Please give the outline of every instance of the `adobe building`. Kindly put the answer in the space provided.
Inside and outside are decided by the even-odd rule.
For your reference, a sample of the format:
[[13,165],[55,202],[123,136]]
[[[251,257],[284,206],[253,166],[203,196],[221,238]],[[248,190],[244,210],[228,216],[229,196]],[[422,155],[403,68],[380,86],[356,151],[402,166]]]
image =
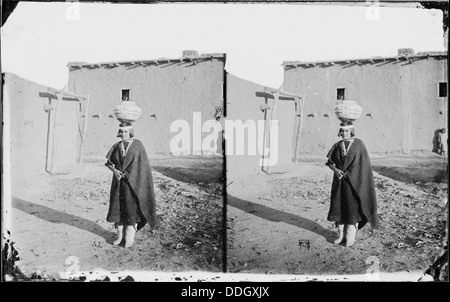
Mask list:
[[363,139],[370,153],[404,153],[432,151],[434,137],[437,130],[447,126],[447,84],[447,52],[428,52],[414,53],[412,49],[400,49],[397,56],[346,60],[313,62],[287,61],[283,62],[284,70],[284,89],[303,96],[304,107],[301,115],[296,116],[296,124],[302,123],[301,131],[297,135],[298,147],[296,151],[296,158],[302,154],[326,154],[333,143],[339,139],[337,136],[339,124],[334,112],[337,100],[356,100],[363,109],[361,117],[354,123],[357,137]]
[[225,148],[226,156],[227,176],[249,174],[260,172],[271,172],[274,168],[292,163],[296,147],[295,137],[296,129],[294,128],[295,118],[299,111],[301,102],[301,97],[287,91],[264,86],[227,73],[227,88],[225,128],[225,134],[226,144]]
[[9,142],[4,140],[4,148],[10,147],[10,161],[12,178],[25,176],[29,174],[42,173],[58,173],[66,171],[72,166],[76,164],[80,153],[79,144],[80,134],[79,129],[84,128],[78,119],[80,108],[84,100],[83,96],[76,95],[32,82],[11,73],[3,73],[3,106],[6,122],[7,118],[10,122],[4,125],[5,135],[9,136]]
[[[123,99],[135,102],[143,110],[140,118],[133,123],[136,137],[144,143],[146,149],[149,154],[171,154],[170,144],[173,138],[183,130],[171,128],[172,123],[177,120],[184,120],[189,127],[189,136],[191,141],[182,153],[186,155],[195,154],[211,154],[211,150],[207,150],[194,142],[194,136],[199,133],[204,122],[215,118],[216,110],[224,106],[225,82],[225,54],[204,54],[200,55],[195,51],[184,51],[182,58],[170,59],[160,59],[137,61],[97,63],[68,63],[69,77],[68,90],[74,93],[88,96],[86,115],[80,118],[86,121],[87,127],[84,151],[85,156],[105,156],[112,144],[117,141],[118,121],[113,114],[114,107],[120,104]],[[210,131],[201,132],[201,140],[207,137]]]

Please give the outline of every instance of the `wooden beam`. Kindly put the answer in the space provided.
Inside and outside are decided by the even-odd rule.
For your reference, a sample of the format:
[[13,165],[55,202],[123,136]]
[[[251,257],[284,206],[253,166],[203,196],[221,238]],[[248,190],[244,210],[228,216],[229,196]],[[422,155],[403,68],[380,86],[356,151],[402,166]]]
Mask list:
[[80,99],[72,97],[64,96],[62,96],[62,100],[65,101],[74,101],[79,102],[80,100]]
[[270,88],[268,87],[264,87],[265,92],[275,95],[276,94],[278,94],[285,97],[299,98],[300,100],[301,96],[300,95],[287,91],[283,90]]
[[59,90],[51,88],[48,88],[48,93],[56,95],[62,95],[64,97],[69,97],[79,99],[85,99],[86,97],[87,96],[77,95],[71,92]]

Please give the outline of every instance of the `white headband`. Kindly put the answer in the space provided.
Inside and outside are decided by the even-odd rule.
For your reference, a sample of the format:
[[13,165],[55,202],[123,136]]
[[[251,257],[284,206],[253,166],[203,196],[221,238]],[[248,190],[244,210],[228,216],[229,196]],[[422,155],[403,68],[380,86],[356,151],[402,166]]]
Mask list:
[[132,126],[123,126],[118,128],[120,129],[118,130],[128,130],[132,129]]
[[351,129],[355,127],[352,125],[348,125],[346,126],[341,126],[340,129],[342,129],[346,130],[347,129]]

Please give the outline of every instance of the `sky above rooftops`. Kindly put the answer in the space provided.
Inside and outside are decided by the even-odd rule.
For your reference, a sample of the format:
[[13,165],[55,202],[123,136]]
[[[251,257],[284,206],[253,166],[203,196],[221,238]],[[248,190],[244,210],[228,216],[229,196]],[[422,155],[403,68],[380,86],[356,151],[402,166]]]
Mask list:
[[66,85],[68,80],[68,62],[85,62],[92,63],[116,61],[147,60],[162,58],[181,58],[183,50],[197,50],[199,54],[208,53],[227,53],[227,71],[247,80],[275,88],[281,87],[283,80],[283,61],[327,61],[380,56],[387,57],[396,56],[398,48],[412,48],[415,52],[428,51],[445,51],[441,11],[414,8],[410,5],[406,7],[380,7],[332,5],[280,4],[116,4],[90,3],[56,3],[20,2],[2,28],[2,71],[14,73],[29,80],[59,89]]

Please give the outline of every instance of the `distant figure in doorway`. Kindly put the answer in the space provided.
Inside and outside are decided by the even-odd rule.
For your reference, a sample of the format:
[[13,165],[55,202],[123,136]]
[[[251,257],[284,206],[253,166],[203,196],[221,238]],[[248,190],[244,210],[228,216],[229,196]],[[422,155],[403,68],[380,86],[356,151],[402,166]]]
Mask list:
[[444,156],[445,156],[446,151],[448,142],[447,138],[446,129],[444,128],[437,130],[436,141],[436,153],[441,155]]
[[364,144],[361,140],[355,137],[355,130],[352,122],[341,122],[338,136],[343,139],[335,143],[327,154],[328,160],[326,164],[334,173],[332,186],[330,207],[328,215],[328,220],[336,223],[338,230],[338,238],[334,243],[339,244],[345,239],[345,246],[351,246],[354,244],[357,230],[362,228],[368,221],[374,229],[378,227],[377,203],[372,169],[368,153]]
[[121,123],[117,136],[122,139],[113,145],[110,150],[106,155],[107,161],[105,165],[113,172],[112,184],[111,186],[109,210],[107,216],[107,221],[114,223],[119,237],[112,244],[119,245],[125,238],[125,247],[130,247],[134,244],[135,233],[148,223],[153,230],[156,226],[156,205],[152,175],[151,169],[146,151],[143,144],[140,140],[134,139],[134,131],[130,123]]

